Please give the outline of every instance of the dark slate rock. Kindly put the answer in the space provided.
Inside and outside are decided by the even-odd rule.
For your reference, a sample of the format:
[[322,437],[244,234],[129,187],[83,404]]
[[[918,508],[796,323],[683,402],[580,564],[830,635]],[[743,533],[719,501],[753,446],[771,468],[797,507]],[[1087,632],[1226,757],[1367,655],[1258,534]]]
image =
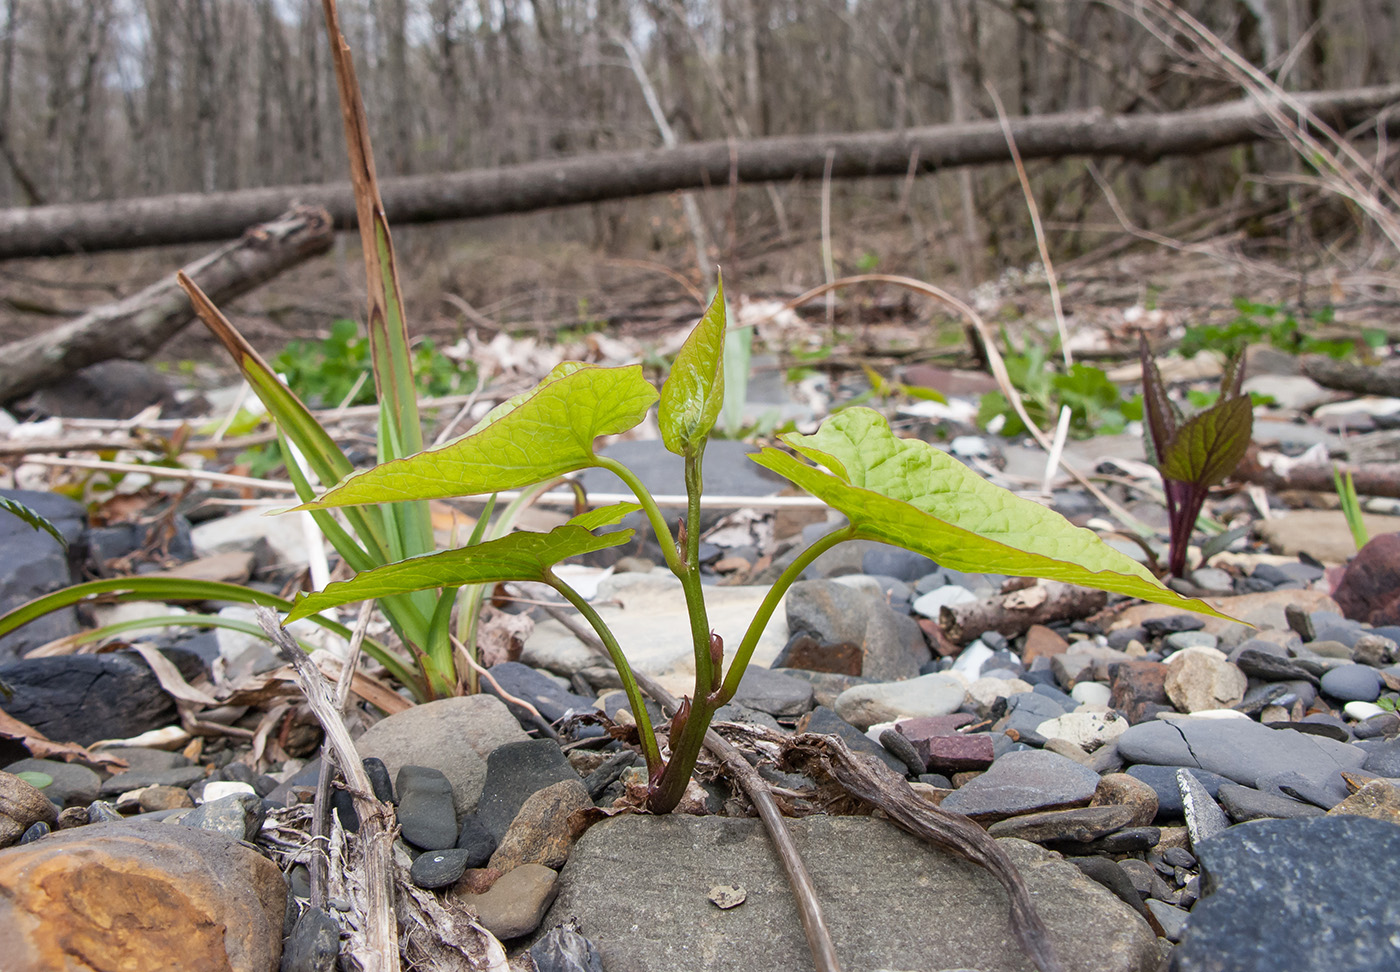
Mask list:
[[[1185,815],[1179,787],[1176,780],[1176,771],[1179,767],[1141,764],[1128,767],[1125,773],[1151,786],[1158,797],[1157,821],[1180,820]],[[1214,796],[1221,784],[1229,782],[1228,778],[1203,770],[1193,769],[1193,775],[1205,788],[1210,795]]]
[[456,847],[464,852],[465,868],[484,867],[497,848],[499,842],[482,824],[473,813],[464,817],[456,842]]
[[1400,777],[1400,739],[1368,741],[1357,745],[1367,754],[1361,769],[1380,776],[1394,778]]
[[415,859],[410,869],[410,878],[416,886],[427,889],[434,889],[446,887],[456,883],[465,871],[469,851],[464,849],[451,848],[443,850],[426,851]]
[[37,772],[45,774],[53,781],[42,789],[43,794],[51,801],[60,807],[71,806],[85,806],[98,798],[100,794],[101,777],[93,770],[80,764],[51,760],[27,758],[3,767],[3,771],[12,774],[27,772]]
[[739,705],[775,716],[790,718],[800,716],[812,708],[814,691],[811,683],[784,673],[771,670],[760,665],[752,664],[744,672],[743,677],[732,701]]
[[1309,641],[1336,641],[1351,649],[1362,636],[1368,633],[1359,620],[1353,620],[1330,611],[1313,611],[1310,616],[1314,631],[1314,638]]
[[1218,799],[1232,820],[1238,823],[1259,819],[1290,819],[1320,816],[1326,812],[1319,807],[1275,793],[1267,792],[1227,782],[1219,786]]
[[88,806],[87,811],[88,823],[120,822],[125,819],[110,802],[98,800]]
[[532,945],[529,952],[537,972],[604,972],[602,959],[595,945],[580,933],[572,920],[553,927],[547,934]]
[[544,739],[509,743],[493,750],[487,758],[487,773],[476,814],[478,821],[499,842],[517,813],[529,797],[548,786],[567,779],[581,780],[555,742]]
[[[1059,717],[1072,710],[1078,704],[1072,702],[1068,707],[1050,695],[1042,693],[1039,689],[1048,687],[1037,685],[1035,691],[1018,693],[1006,698],[1006,714],[995,726],[1002,733],[1015,731],[1021,740],[1043,746],[1045,739],[1036,732],[1037,727],[1047,720]],[[1058,695],[1064,694],[1053,690]]]
[[1034,694],[1053,700],[1062,708],[1065,713],[1072,712],[1079,704],[1071,695],[1050,684],[1040,684],[1033,688]]
[[1293,680],[1303,680],[1315,685],[1318,681],[1317,677],[1293,660],[1283,657],[1279,653],[1269,652],[1255,648],[1246,648],[1233,656],[1233,662],[1248,676],[1266,681],[1275,682]]
[[884,544],[876,544],[865,551],[862,561],[862,572],[868,575],[882,575],[908,582],[913,582],[937,569],[937,565],[929,558],[895,546]]
[[1198,615],[1182,613],[1170,615],[1144,621],[1142,626],[1150,637],[1156,637],[1177,632],[1202,630],[1205,625],[1204,619]]
[[1025,814],[993,823],[988,827],[988,833],[995,838],[1014,837],[1038,843],[1063,841],[1081,843],[1088,843],[1120,830],[1136,816],[1135,808],[1123,805],[1102,805],[1036,813]]
[[[626,769],[636,764],[639,755],[630,749],[623,749],[608,756],[606,760],[584,778],[584,784],[592,800],[598,800],[603,791],[619,778]],[[459,837],[458,847],[464,846]],[[462,831],[466,833],[466,820]],[[719,711],[715,714],[718,718]],[[474,817],[468,819],[474,821]]]
[[1106,636],[1108,647],[1118,650],[1122,650],[1132,641],[1145,642],[1149,637],[1146,628],[1141,626],[1131,626],[1112,631]]
[[1321,690],[1332,698],[1344,701],[1355,701],[1374,702],[1379,696],[1383,688],[1384,684],[1378,671],[1370,666],[1357,664],[1349,664],[1333,668],[1323,674],[1320,683]]
[[1400,897],[1393,894],[1393,874],[1384,866],[1339,866],[1340,862],[1379,862],[1400,860],[1400,826],[1357,816],[1328,816],[1314,819],[1257,821],[1237,826],[1196,849],[1203,869],[1203,893],[1173,959],[1177,972],[1312,972],[1319,969],[1353,972],[1389,972],[1400,967],[1400,940],[1393,932],[1400,923]]
[[18,844],[23,845],[39,840],[51,833],[51,827],[46,821],[37,821],[24,830],[19,839]]
[[981,633],[978,637],[986,646],[996,652],[1009,651],[1009,643],[1006,636],[994,630]]
[[421,766],[405,765],[399,769],[395,788],[399,796],[398,819],[404,840],[426,851],[437,851],[453,847],[457,841],[458,829],[450,780],[440,770]]
[[160,770],[129,770],[115,775],[101,782],[98,795],[105,797],[116,796],[129,791],[152,785],[161,785],[187,788],[205,779],[206,771],[203,766],[194,765]]
[[192,761],[182,753],[142,747],[120,746],[103,747],[104,754],[120,758],[127,764],[126,771],[167,769],[192,765]]
[[[67,553],[47,531],[33,529],[17,517],[7,514],[0,516],[0,547],[5,553],[0,569],[0,614],[35,598],[71,585],[75,578],[72,565],[80,552],[81,540],[86,524],[86,513],[82,505],[65,496],[43,492],[3,489],[0,496],[26,505],[52,522],[70,544]],[[74,608],[68,607],[39,618],[0,639],[0,661],[6,661],[49,641],[79,631],[80,627]]]
[[340,927],[334,918],[320,908],[308,907],[296,921],[292,932],[284,946],[279,972],[331,972],[335,969],[340,947]]
[[[594,699],[570,692],[542,672],[520,662],[501,662],[491,667],[490,671],[503,691],[534,705],[545,719],[552,723],[566,716],[571,710],[576,713],[593,711]],[[524,728],[534,728],[536,724],[527,711],[501,698]],[[494,686],[482,679],[482,689],[500,697]]]
[[[96,571],[105,577],[113,573],[106,567],[110,561],[126,557],[143,549],[150,540],[152,525],[127,522],[106,527],[90,529],[86,537],[89,562]],[[174,528],[172,532],[162,534],[161,540],[168,558],[182,562],[192,560],[194,556],[189,521],[183,516],[177,514],[169,521]],[[164,525],[157,525],[156,529],[165,529]]]
[[1076,762],[1051,752],[1033,750],[1024,752],[1010,752],[998,758],[987,771],[946,797],[941,805],[943,809],[985,820],[994,820],[1031,812],[1083,805],[1091,799],[1099,781],[1098,773]]
[[1353,745],[1290,730],[1275,730],[1246,719],[1211,720],[1205,719],[1184,719],[1172,722],[1158,721],[1131,726],[1118,740],[1118,752],[1128,762],[1178,766],[1208,770],[1245,785],[1259,787],[1263,781],[1291,773],[1311,782],[1314,796],[1321,790],[1344,797],[1349,793],[1340,772],[1360,768],[1366,754]]
[[1116,855],[1145,852],[1157,846],[1161,838],[1161,829],[1152,825],[1142,827],[1127,827],[1093,841],[1081,843],[1068,841],[1053,842],[1047,845],[1053,849],[1068,854],[1105,854]]
[[[101,739],[126,738],[179,721],[174,701],[166,694],[145,661],[133,651],[23,659],[0,665],[0,679],[15,691],[9,699],[0,694],[0,709],[52,739],[88,744]],[[190,682],[204,673],[203,664],[195,655],[168,649],[162,653],[173,662]]]
[[[362,765],[370,781],[372,791],[377,799],[385,803],[394,803],[393,787],[385,764],[377,757],[362,758]],[[352,797],[349,792],[336,786],[330,794],[331,805],[343,828],[347,831],[357,833],[359,829],[360,819]],[[272,791],[275,793],[280,789],[280,785]],[[271,798],[272,794],[266,794]]]
[[771,714],[732,703],[727,703],[716,710],[712,722],[724,722],[745,723],[753,725],[761,725],[774,730],[782,729],[777,721]]
[[880,744],[895,757],[905,764],[910,774],[917,776],[924,773],[928,767],[926,761],[916,750],[914,745],[902,734],[894,729],[884,729],[880,735]]
[[798,723],[798,731],[839,736],[852,750],[874,756],[882,761],[888,767],[902,776],[908,771],[904,763],[852,725],[844,720],[832,709],[826,706],[817,706]]

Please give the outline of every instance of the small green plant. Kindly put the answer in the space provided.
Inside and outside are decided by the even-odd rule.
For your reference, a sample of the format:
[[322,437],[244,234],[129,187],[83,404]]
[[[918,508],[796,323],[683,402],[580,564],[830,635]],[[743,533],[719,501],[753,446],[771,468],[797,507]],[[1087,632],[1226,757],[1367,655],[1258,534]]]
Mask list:
[[[849,408],[829,417],[814,435],[783,435],[794,454],[769,446],[750,458],[843,512],[849,524],[806,549],[770,588],[725,672],[724,642],[709,627],[698,561],[703,456],[724,402],[725,316],[722,287],[680,351],[659,393],[644,377],[640,366],[610,368],[575,362],[560,364],[537,388],[498,405],[461,439],[442,447],[357,472],[300,508],[323,515],[332,508],[370,509],[372,504],[489,493],[531,486],[588,467],[611,470],[637,499],[584,513],[548,533],[518,532],[480,543],[382,566],[298,599],[288,620],[308,617],[335,606],[372,598],[400,598],[412,592],[513,581],[548,584],[585,617],[609,652],[631,704],[649,771],[648,807],[667,813],[681,800],[714,710],[733,697],[768,620],[789,587],[822,552],[845,540],[868,539],[904,546],[953,569],[1046,577],[1094,586],[1206,613],[1214,612],[1163,587],[1144,567],[1048,509],[990,484],[925,442],[897,438],[881,415],[866,408]],[[660,542],[667,566],[681,581],[688,609],[697,682],[669,727],[669,758],[664,758],[624,651],[594,608],[553,570],[567,558],[627,543],[633,531],[597,532],[639,509]],[[688,508],[674,537],[650,492],[628,466],[593,451],[596,437],[627,432],[643,421],[654,404],[664,447],[684,458]]]
[[54,538],[62,548],[66,550],[68,546],[67,540],[52,522],[23,503],[4,497],[0,497],[0,508],[18,518],[35,530],[42,530]]
[[[1062,372],[1055,369],[1046,349],[1030,339],[1018,350],[1008,336],[1002,335],[1011,351],[1004,359],[1009,378],[1020,393],[1029,418],[1042,427],[1055,421],[1063,405],[1071,409],[1070,430],[1076,437],[1083,438],[1099,433],[1118,434],[1132,416],[1118,388],[1101,368],[1080,362]],[[1025,425],[1002,393],[998,391],[984,394],[979,403],[978,422],[985,428],[1000,416],[1002,420],[1000,435],[1011,437],[1028,433]]]
[[[272,362],[273,369],[283,375],[290,388],[312,407],[374,404],[376,397],[374,382],[368,379],[373,369],[370,341],[360,334],[359,327],[354,320],[340,319],[332,323],[328,336],[318,341],[292,341]],[[475,371],[471,365],[462,367],[438,350],[430,338],[412,344],[411,357],[415,386],[420,394],[435,397],[469,392],[476,386]]]
[[1145,336],[1140,336],[1140,353],[1143,376],[1143,404],[1148,433],[1144,439],[1149,461],[1161,472],[1169,520],[1169,572],[1178,578],[1185,575],[1187,548],[1210,488],[1222,481],[1234,471],[1246,452],[1252,436],[1252,404],[1249,397],[1242,394],[1243,356],[1237,356],[1228,363],[1222,378],[1219,398],[1209,407],[1186,419],[1171,400]]
[[1348,469],[1344,475],[1334,463],[1333,470],[1333,478],[1340,505],[1353,539],[1355,546],[1358,551],[1369,541],[1369,534],[1365,524],[1362,509],[1355,485],[1352,472]]
[[[1308,332],[1308,325],[1323,325],[1333,322],[1335,312],[1329,307],[1307,314],[1301,323],[1295,313],[1284,306],[1258,303],[1238,299],[1233,302],[1238,315],[1225,325],[1198,325],[1188,327],[1179,348],[1180,353],[1187,358],[1193,357],[1203,350],[1213,350],[1231,357],[1240,356],[1249,345],[1266,343],[1280,350],[1295,354],[1318,353],[1341,359],[1356,353],[1355,341],[1318,338]],[[1386,341],[1385,331],[1367,330],[1362,332],[1362,342],[1374,349]]]

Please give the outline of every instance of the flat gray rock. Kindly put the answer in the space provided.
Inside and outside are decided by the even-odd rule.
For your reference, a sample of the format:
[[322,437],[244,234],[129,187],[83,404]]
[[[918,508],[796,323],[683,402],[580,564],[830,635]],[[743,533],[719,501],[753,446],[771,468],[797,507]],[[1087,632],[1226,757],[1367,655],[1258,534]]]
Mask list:
[[1009,752],[997,759],[988,771],[970,781],[946,797],[940,806],[945,810],[983,819],[999,819],[1026,813],[1087,805],[1094,794],[1100,779],[1095,771],[1066,757],[1047,751],[1030,750]]
[[[758,820],[674,815],[650,817],[628,815],[601,822],[582,836],[562,873],[559,894],[541,926],[547,929],[575,915],[580,929],[596,945],[608,972],[709,972],[716,969],[810,972],[812,963],[789,888]],[[1011,933],[1004,890],[985,870],[928,846],[884,821],[872,818],[812,816],[787,822],[820,895],[840,963],[847,969],[976,969],[980,972],[1031,972],[1033,967]],[[1145,921],[1114,895],[1055,854],[1016,839],[999,842],[1020,869],[1065,967],[1080,972],[1149,972],[1158,966],[1156,942]],[[706,900],[715,885],[738,885],[747,893],[743,905],[722,911]],[[598,893],[598,888],[644,888],[646,893]]]
[[1367,755],[1357,746],[1289,729],[1275,730],[1246,719],[1184,719],[1168,722],[1160,720],[1133,725],[1118,740],[1118,753],[1128,762],[1201,768],[1245,785],[1263,789],[1265,782],[1291,774],[1308,781],[1307,796],[1316,802],[1324,792],[1342,799],[1349,793],[1340,772],[1360,769]]
[[734,703],[756,711],[783,717],[798,717],[813,708],[814,689],[811,683],[781,671],[771,670],[760,665],[751,664],[746,669],[733,699]]

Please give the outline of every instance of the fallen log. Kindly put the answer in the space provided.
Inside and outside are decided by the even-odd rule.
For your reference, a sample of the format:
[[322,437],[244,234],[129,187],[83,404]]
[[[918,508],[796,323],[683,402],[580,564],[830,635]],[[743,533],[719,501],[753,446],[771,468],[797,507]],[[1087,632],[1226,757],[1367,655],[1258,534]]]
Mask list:
[[1324,355],[1308,355],[1300,361],[1303,373],[1323,387],[1365,395],[1373,395],[1381,397],[1400,397],[1400,366],[1393,362],[1386,363],[1379,366],[1335,359]]
[[[1334,478],[1334,464],[1330,461],[1324,462],[1286,463],[1275,466],[1262,463],[1256,449],[1251,448],[1233,474],[1234,479],[1276,490],[1299,490],[1334,493],[1336,489]],[[1345,465],[1351,474],[1358,496],[1400,498],[1400,462],[1366,462]]]
[[[165,342],[195,318],[193,307],[172,275],[115,303],[97,308],[72,321],[30,337],[0,347],[0,401],[8,401],[57,380],[81,368],[110,359],[144,360],[154,354]],[[255,288],[288,269],[329,249],[334,235],[329,214],[320,208],[300,207],[244,232],[241,237],[183,268],[216,303],[227,302]]]
[[[996,119],[911,129],[699,142],[668,149],[605,153],[498,168],[380,180],[388,220],[394,225],[475,218],[718,186],[810,179],[835,178],[896,177],[1010,160],[1006,136]],[[357,214],[350,185],[341,183],[278,187],[0,210],[0,259],[227,239],[299,202],[326,207],[339,230],[353,228]],[[1120,157],[1150,163],[1163,157],[1282,137],[1257,101],[1248,99],[1181,112],[1108,116],[1099,111],[1058,113],[1010,120],[1011,133],[1023,158]],[[1400,100],[1400,84],[1295,96],[1315,115],[1339,131],[1370,122],[1373,134],[1400,134],[1400,113],[1381,110]]]

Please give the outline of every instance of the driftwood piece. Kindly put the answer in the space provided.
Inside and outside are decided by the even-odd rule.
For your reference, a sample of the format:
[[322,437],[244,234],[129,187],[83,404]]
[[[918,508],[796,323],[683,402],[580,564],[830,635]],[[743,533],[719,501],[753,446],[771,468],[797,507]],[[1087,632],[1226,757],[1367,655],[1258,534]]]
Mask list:
[[[66,324],[0,347],[0,401],[7,401],[64,377],[85,366],[115,358],[142,360],[151,356],[195,317],[191,303],[172,275],[117,302],[97,308]],[[302,206],[245,232],[241,237],[187,266],[185,270],[215,302],[222,303],[240,296],[303,261],[328,250],[333,239],[330,217],[324,210]]]
[[839,737],[803,732],[789,741],[783,757],[790,766],[815,778],[831,777],[848,792],[883,812],[900,828],[988,871],[1005,887],[1010,903],[1012,929],[1023,948],[1041,972],[1063,972],[1064,967],[1056,955],[1047,929],[1036,910],[1021,873],[992,836],[967,817],[941,810],[919,797],[904,779],[875,758],[853,753]]
[[1048,581],[1027,588],[973,602],[943,607],[940,612],[940,623],[945,635],[956,644],[966,644],[985,632],[993,630],[1009,637],[1023,633],[1033,625],[1053,621],[1086,617],[1102,609],[1107,604],[1107,594],[1103,591],[1058,582]]
[[1343,360],[1339,360],[1323,355],[1309,355],[1302,358],[1301,367],[1305,375],[1324,387],[1360,394],[1384,397],[1400,397],[1400,364],[1392,362],[1378,366]]
[[364,883],[367,899],[365,927],[351,937],[348,952],[364,972],[396,972],[401,968],[394,902],[394,869],[392,847],[396,824],[392,807],[377,800],[360,758],[341,717],[334,691],[309,657],[283,629],[275,613],[261,606],[256,613],[260,625],[294,670],[311,711],[321,725],[347,783],[360,823],[358,841],[363,855]]
[[[996,119],[891,131],[873,131],[696,142],[669,149],[603,153],[496,168],[382,180],[381,191],[388,217],[393,225],[474,218],[731,184],[785,182],[797,179],[896,177],[1010,160],[1008,141]],[[356,208],[350,186],[344,183],[290,186],[0,210],[0,259],[227,239],[299,201],[328,208],[338,228],[354,228]],[[1254,99],[1177,112],[1112,116],[1093,110],[1011,119],[1012,136],[1024,160],[1070,156],[1123,157],[1145,162],[1283,136]],[[1400,134],[1400,113],[1381,111],[1400,97],[1400,85],[1297,94],[1311,112],[1339,131],[1364,122],[1391,134]]]
[[[1233,474],[1233,478],[1273,490],[1301,490],[1334,493],[1333,462],[1305,462],[1268,465],[1261,460],[1256,449],[1252,448]],[[1400,498],[1400,462],[1348,464],[1346,468],[1351,472],[1357,493],[1362,496]]]

